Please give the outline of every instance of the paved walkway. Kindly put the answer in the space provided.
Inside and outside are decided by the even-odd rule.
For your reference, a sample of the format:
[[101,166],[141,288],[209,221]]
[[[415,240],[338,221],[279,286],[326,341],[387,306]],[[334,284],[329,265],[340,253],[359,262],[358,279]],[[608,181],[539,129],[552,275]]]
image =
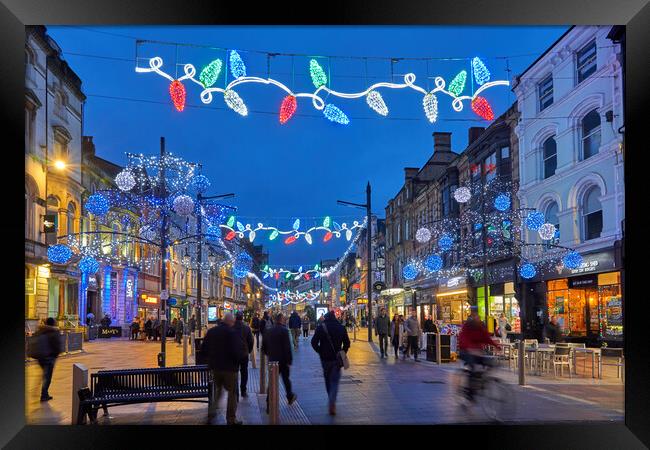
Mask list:
[[[327,414],[327,399],[320,363],[308,340],[301,338],[291,369],[291,378],[299,401],[288,407],[283,385],[280,380],[280,420],[282,424],[426,424],[479,422],[485,420],[480,411],[466,411],[457,406],[451,384],[452,378],[460,365],[452,363],[440,366],[426,361],[380,359],[377,346],[361,340],[368,335],[357,334],[358,340],[353,343],[349,353],[351,368],[343,372],[337,404],[337,415],[333,417]],[[510,385],[517,407],[506,420],[521,422],[546,422],[591,420],[622,421],[624,391],[622,383],[606,371],[603,381],[581,376],[554,380],[553,376],[527,377],[528,386],[518,387],[516,374],[506,368],[499,370],[499,376]],[[26,364],[26,406],[27,422],[31,424],[69,424],[71,420],[72,391],[71,387],[72,363],[83,363],[92,372],[96,370],[141,367],[156,367],[156,356],[160,348],[159,343],[130,341],[121,339],[84,342],[85,353],[59,358],[50,391],[55,399],[46,403],[38,402],[41,372],[37,364]],[[205,424],[208,406],[204,403],[169,402],[115,407],[109,409],[110,417],[100,417],[103,424]],[[249,398],[239,400],[238,415],[246,424],[266,424],[268,420],[265,410],[265,395],[259,394],[259,371],[251,368],[249,376]],[[172,342],[168,347],[168,365],[182,365],[182,348]],[[220,412],[215,424],[224,424],[225,396],[221,399]]]

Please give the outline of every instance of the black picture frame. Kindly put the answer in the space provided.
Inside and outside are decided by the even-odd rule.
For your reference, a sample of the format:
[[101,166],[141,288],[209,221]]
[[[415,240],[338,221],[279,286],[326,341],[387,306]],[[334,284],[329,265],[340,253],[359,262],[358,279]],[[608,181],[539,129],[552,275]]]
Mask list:
[[[24,24],[110,25],[121,24],[228,24],[437,25],[505,25],[616,24],[626,26],[626,62],[625,145],[632,150],[625,153],[625,195],[631,205],[643,191],[642,158],[648,143],[643,139],[644,113],[650,100],[645,85],[647,79],[650,9],[646,0],[613,1],[609,0],[569,1],[564,0],[526,1],[521,0],[397,2],[388,0],[278,3],[219,2],[206,0],[187,2],[164,0],[150,2],[130,0],[98,1],[4,0],[0,7],[0,40],[3,50],[0,68],[5,168],[24,165],[19,150],[24,144]],[[368,436],[381,440],[385,434],[391,434],[408,445],[442,445],[444,435],[454,446],[470,442],[470,447],[487,448],[643,448],[650,445],[649,388],[648,335],[641,321],[646,317],[645,296],[641,283],[642,257],[640,227],[644,208],[638,204],[626,210],[623,255],[626,263],[623,278],[625,297],[631,299],[625,304],[624,319],[626,360],[625,383],[625,424],[603,423],[541,424],[484,427],[480,426],[432,426],[396,433],[392,427],[367,427],[362,434],[356,430],[347,433],[344,444],[338,431],[318,426],[302,428],[290,427],[249,429],[228,432],[228,438],[219,437],[210,427],[148,427],[143,431],[138,427],[25,426],[24,334],[20,325],[24,319],[24,308],[20,296],[23,285],[11,281],[23,278],[15,261],[24,255],[21,242],[24,229],[21,222],[22,198],[18,191],[20,170],[9,170],[2,178],[8,178],[3,225],[5,284],[9,289],[3,303],[2,361],[0,444],[5,448],[115,448],[121,444],[153,447],[160,443],[172,444],[171,436],[190,436],[193,447],[204,439],[224,445],[228,439],[239,438],[245,443],[271,445],[275,438],[294,433],[293,439],[308,439],[311,445],[317,436],[331,436],[332,445],[346,446],[357,445]],[[261,430],[265,436],[254,437]]]

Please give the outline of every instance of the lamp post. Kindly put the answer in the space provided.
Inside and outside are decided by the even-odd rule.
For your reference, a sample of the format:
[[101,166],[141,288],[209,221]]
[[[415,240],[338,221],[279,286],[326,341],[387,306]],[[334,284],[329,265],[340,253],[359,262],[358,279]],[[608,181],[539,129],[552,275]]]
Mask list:
[[367,239],[367,264],[368,268],[367,277],[367,291],[368,301],[367,306],[368,310],[368,342],[372,342],[372,302],[371,298],[372,292],[372,271],[370,270],[371,264],[372,229],[371,214],[371,187],[368,181],[366,189],[366,204],[359,204],[345,201],[337,200],[338,204],[356,207],[365,208],[367,217],[366,227]]

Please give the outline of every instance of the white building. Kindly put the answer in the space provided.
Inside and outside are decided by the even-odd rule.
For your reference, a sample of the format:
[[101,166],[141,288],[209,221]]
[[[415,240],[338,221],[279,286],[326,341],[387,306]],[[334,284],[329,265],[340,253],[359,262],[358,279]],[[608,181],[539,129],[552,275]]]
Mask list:
[[620,130],[624,123],[622,68],[620,62],[620,45],[607,38],[611,26],[577,26],[570,29],[515,80],[514,87],[521,118],[515,130],[519,140],[520,197],[521,207],[529,207],[544,212],[547,221],[557,226],[556,243],[576,249],[583,257],[583,266],[573,271],[560,266],[531,280],[543,284],[543,289],[535,288],[538,298],[532,316],[558,315],[565,332],[571,336],[591,338],[610,338],[619,333],[621,300],[619,263],[615,253],[615,243],[621,239],[624,208],[623,135]]

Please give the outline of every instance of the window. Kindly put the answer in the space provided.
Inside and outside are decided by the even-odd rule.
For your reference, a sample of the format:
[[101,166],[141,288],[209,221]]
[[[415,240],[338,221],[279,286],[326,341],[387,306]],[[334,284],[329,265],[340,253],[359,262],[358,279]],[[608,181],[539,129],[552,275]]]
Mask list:
[[510,147],[502,147],[500,151],[499,177],[511,179],[511,168],[510,151]]
[[483,163],[483,169],[485,177],[485,182],[489,182],[496,178],[497,174],[497,162],[496,151],[486,158]]
[[594,109],[585,116],[582,121],[582,159],[586,159],[598,153],[601,141],[600,124],[600,116],[596,110]]
[[404,235],[405,240],[409,240],[410,239],[409,230],[409,221],[407,218],[405,221],[405,229],[404,227],[405,233],[405,237]]
[[67,221],[67,233],[72,235],[75,231],[74,226],[75,215],[76,209],[74,203],[70,202],[68,206]]
[[547,223],[551,223],[555,226],[556,230],[554,237],[548,243],[554,244],[558,244],[560,236],[560,231],[558,215],[558,207],[557,203],[553,202],[546,208],[545,217]]
[[548,178],[555,174],[557,166],[557,151],[556,142],[554,137],[549,137],[543,144],[543,175],[544,179]]
[[580,83],[596,71],[596,42],[593,41],[581,49],[577,54],[577,81]]
[[54,221],[55,223],[54,228],[57,233],[59,229],[58,227],[59,221],[59,210],[58,212],[59,205],[59,201],[57,197],[50,195],[47,200],[47,206],[48,214],[54,215]]
[[552,74],[549,74],[538,86],[539,107],[539,111],[542,111],[553,103],[553,81]]
[[593,187],[585,194],[582,207],[583,235],[585,241],[586,241],[600,237],[602,230],[603,224],[602,207],[599,198],[601,196],[599,187]]
[[401,229],[400,222],[398,222],[397,225],[397,243],[401,242]]

